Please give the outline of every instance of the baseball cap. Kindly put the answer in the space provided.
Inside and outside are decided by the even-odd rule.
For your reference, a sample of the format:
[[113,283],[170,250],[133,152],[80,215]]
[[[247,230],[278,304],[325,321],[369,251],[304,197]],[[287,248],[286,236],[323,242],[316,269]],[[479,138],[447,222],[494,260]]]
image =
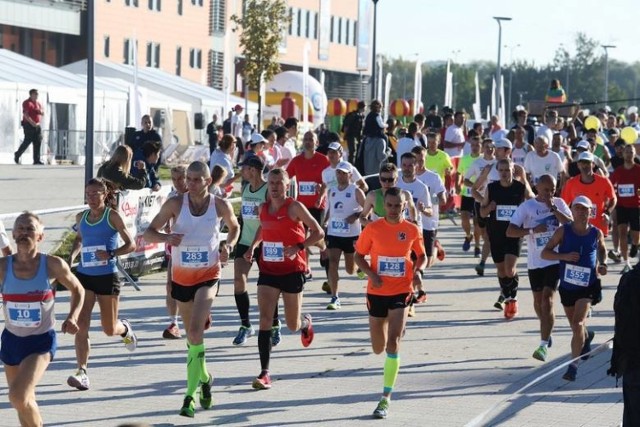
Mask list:
[[262,143],[264,143],[268,141],[259,133],[255,133],[251,135],[251,139],[250,144],[252,145]]
[[342,147],[340,143],[336,142],[332,142],[328,145],[328,149],[331,150],[338,151],[342,151]]
[[594,162],[594,156],[591,152],[585,151],[587,152],[582,152],[578,157],[578,161],[585,161]]
[[590,146],[589,142],[585,140],[582,140],[578,142],[575,147],[577,149],[581,148],[582,149],[588,150],[590,147]]
[[336,166],[336,170],[339,170],[347,173],[351,172],[352,168],[351,164],[347,162],[343,161],[342,161]]
[[495,148],[505,148],[512,149],[512,145],[511,141],[505,138],[501,138],[495,142]]
[[618,129],[616,128],[611,128],[610,130],[609,128],[608,135],[619,135],[620,133]]
[[259,170],[263,170],[264,168],[264,162],[256,155],[255,155],[248,157],[245,161],[240,164],[240,166],[245,166],[254,168]]
[[236,111],[245,109],[239,104],[237,104],[234,106],[234,110]]
[[571,206],[578,204],[584,206],[588,208],[592,208],[593,206],[591,200],[587,197],[583,195],[580,195],[575,198],[572,202]]

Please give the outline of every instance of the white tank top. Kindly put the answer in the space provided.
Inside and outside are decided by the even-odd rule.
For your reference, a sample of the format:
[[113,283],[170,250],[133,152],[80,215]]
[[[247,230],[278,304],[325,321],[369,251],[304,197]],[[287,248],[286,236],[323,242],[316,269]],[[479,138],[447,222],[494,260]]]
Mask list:
[[512,159],[514,164],[517,164],[524,167],[524,160],[528,152],[529,151],[524,149],[526,148],[516,148],[514,147],[512,151],[511,156]]
[[344,190],[340,191],[337,186],[329,189],[329,203],[330,215],[327,225],[327,234],[331,236],[340,237],[354,237],[359,235],[361,231],[360,220],[358,219],[351,224],[344,220],[355,213],[359,213],[362,209],[357,200],[356,193],[356,188],[355,184],[350,184]]

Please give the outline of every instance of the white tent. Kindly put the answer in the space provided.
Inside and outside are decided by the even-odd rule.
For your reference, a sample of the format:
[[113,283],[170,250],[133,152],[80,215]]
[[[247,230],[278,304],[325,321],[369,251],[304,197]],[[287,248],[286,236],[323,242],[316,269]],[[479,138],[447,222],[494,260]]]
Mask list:
[[[140,88],[146,89],[147,99],[140,102],[144,105],[147,101],[147,108],[141,108],[142,113],[153,114],[155,107],[149,103],[150,97],[161,94],[190,105],[188,110],[173,107],[164,113],[172,118],[172,131],[178,134],[180,142],[188,142],[192,139],[203,141],[205,139],[204,130],[195,130],[193,117],[197,113],[201,113],[205,124],[209,121],[214,113],[218,115],[220,122],[226,118],[231,106],[236,104],[247,105],[247,113],[255,117],[258,109],[258,104],[236,96],[231,96],[229,101],[231,105],[224,106],[224,92],[210,87],[201,85],[181,77],[170,74],[155,68],[145,67],[138,67],[137,71],[133,65],[119,64],[106,61],[96,61],[95,66],[95,75],[104,78],[117,78],[134,84],[134,74],[137,74],[137,81]],[[86,59],[61,67],[70,72],[81,74],[86,73]],[[183,125],[184,119],[188,123]],[[186,133],[187,141],[183,137]]]
[[[48,65],[4,49],[0,49],[0,118],[0,163],[13,163],[13,153],[18,147],[23,136],[20,123],[22,118],[22,102],[27,99],[29,90],[35,88],[39,93],[39,100],[43,105],[45,112],[42,123],[45,138],[41,154],[60,155],[67,158],[84,152],[86,104],[86,78]],[[95,110],[94,119],[96,135],[96,155],[101,156],[102,148],[117,140],[119,134],[123,133],[126,117],[128,95],[126,91],[107,81],[96,79],[95,88]]]

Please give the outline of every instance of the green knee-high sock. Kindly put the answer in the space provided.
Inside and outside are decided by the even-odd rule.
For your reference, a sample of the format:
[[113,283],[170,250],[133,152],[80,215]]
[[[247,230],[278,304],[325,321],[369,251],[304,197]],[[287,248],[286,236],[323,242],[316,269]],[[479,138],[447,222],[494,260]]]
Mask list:
[[205,349],[204,344],[199,344],[197,345],[192,344],[188,345],[187,366],[187,389],[185,395],[188,396],[194,397],[203,375],[206,375],[206,369],[202,373],[204,364],[204,353]]
[[384,382],[383,395],[388,397],[391,393],[395,384],[396,380],[398,376],[400,365],[400,359],[398,353],[387,353],[384,366]]

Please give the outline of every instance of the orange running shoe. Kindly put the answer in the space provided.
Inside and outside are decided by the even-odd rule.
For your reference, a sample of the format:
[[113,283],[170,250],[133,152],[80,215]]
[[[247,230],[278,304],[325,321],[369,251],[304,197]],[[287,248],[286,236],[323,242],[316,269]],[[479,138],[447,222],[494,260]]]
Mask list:
[[513,299],[512,299],[505,301],[504,310],[504,317],[508,320],[510,320],[514,318],[518,313],[518,305],[517,300]]

